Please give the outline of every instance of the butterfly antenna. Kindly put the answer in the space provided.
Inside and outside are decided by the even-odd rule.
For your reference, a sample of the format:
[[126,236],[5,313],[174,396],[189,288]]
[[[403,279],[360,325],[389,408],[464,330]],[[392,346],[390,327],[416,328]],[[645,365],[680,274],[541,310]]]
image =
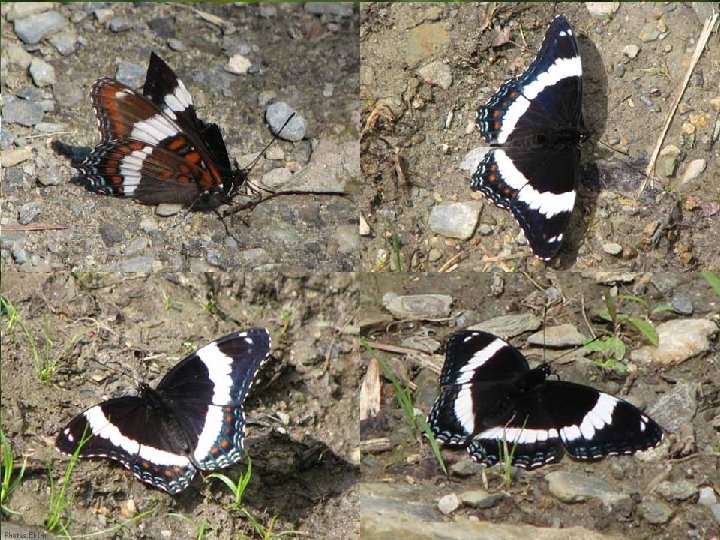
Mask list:
[[241,169],[248,174],[257,163],[271,145],[277,140],[284,129],[296,114],[294,111],[286,120],[282,126],[275,135],[273,133],[273,137],[269,143],[260,151],[255,159],[248,165]]

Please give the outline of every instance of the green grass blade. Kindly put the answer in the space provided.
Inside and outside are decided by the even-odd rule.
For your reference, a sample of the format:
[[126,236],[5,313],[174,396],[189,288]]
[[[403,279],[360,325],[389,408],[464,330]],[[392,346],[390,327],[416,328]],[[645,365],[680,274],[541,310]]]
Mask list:
[[720,278],[714,272],[710,271],[705,271],[701,273],[703,277],[713,289],[716,294],[720,296]]
[[657,347],[659,343],[659,337],[655,328],[653,324],[649,321],[639,318],[631,317],[627,320],[651,343]]

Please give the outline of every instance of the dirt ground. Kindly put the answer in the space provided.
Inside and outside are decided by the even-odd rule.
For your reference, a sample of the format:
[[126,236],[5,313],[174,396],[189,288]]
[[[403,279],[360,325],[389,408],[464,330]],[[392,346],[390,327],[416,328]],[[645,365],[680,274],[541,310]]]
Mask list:
[[[678,539],[692,530],[701,538],[717,538],[720,528],[707,512],[702,513],[692,500],[669,502],[673,518],[662,525],[650,524],[640,516],[639,503],[652,498],[652,488],[663,480],[719,487],[717,452],[718,437],[709,420],[717,410],[720,379],[717,342],[709,351],[670,369],[630,363],[631,378],[598,368],[590,355],[526,346],[527,332],[510,340],[532,364],[564,354],[552,363],[560,379],[586,384],[620,396],[642,407],[650,407],[679,384],[687,382],[701,386],[696,413],[692,421],[698,452],[682,459],[671,459],[667,453],[668,443],[676,440],[672,434],[655,455],[642,459],[635,457],[610,457],[590,465],[564,457],[560,463],[529,472],[517,470],[510,487],[503,485],[502,470],[496,467],[464,476],[443,475],[424,437],[417,438],[397,404],[393,387],[383,378],[381,414],[361,424],[362,443],[388,438],[386,450],[362,450],[361,485],[402,486],[396,493],[399,507],[418,513],[417,538],[428,538],[422,534],[436,521],[447,525],[445,538],[470,538],[452,528],[467,518],[499,525],[532,525],[552,532],[557,527],[583,527],[606,538],[647,538]],[[402,343],[406,339],[445,341],[454,331],[502,315],[533,313],[549,326],[571,323],[582,333],[604,335],[610,328],[598,322],[597,314],[604,306],[602,296],[609,288],[577,273],[519,274],[461,273],[441,275],[362,274],[361,321],[362,333],[395,372],[412,389],[413,403],[419,414],[428,414],[438,393],[438,375],[444,359],[439,350],[434,354],[420,352],[392,353],[387,347],[413,347]],[[566,504],[549,494],[545,476],[556,469],[607,481],[613,492],[636,493],[631,502],[610,507],[595,500]],[[434,322],[393,318],[383,306],[382,296],[390,292],[400,295],[443,294],[453,296],[451,316]],[[692,298],[696,317],[717,317],[717,297],[699,274],[674,275],[678,281],[675,290]],[[490,508],[461,508],[446,518],[437,509],[438,499],[446,493],[484,489],[502,500]],[[619,288],[619,292],[638,294],[654,306],[670,301],[669,294],[662,294],[645,278]],[[376,519],[364,513],[375,504],[372,496],[365,497],[361,488],[361,536],[380,539],[362,524]],[[442,451],[448,467],[470,461],[466,451]],[[621,332],[628,346],[628,354],[645,343],[637,333]],[[656,324],[679,316],[666,312],[652,318]],[[543,304],[547,298],[557,299],[544,313]],[[523,538],[519,533],[496,536],[503,538]],[[633,312],[637,306],[625,306],[619,310]]]
[[[300,531],[304,537],[346,539],[357,535],[358,391],[360,369],[353,333],[357,288],[353,274],[288,275],[229,273],[221,276],[203,273],[154,275],[86,273],[25,274],[5,273],[2,295],[16,304],[21,317],[42,353],[48,343],[48,358],[58,362],[57,370],[44,385],[37,377],[28,340],[18,325],[2,334],[2,426],[16,456],[29,456],[25,477],[8,504],[19,515],[9,521],[40,529],[48,513],[48,474],[59,479],[69,461],[54,449],[55,434],[75,415],[104,399],[135,393],[137,380],[154,384],[185,354],[217,337],[252,325],[267,326],[273,338],[272,359],[261,371],[244,408],[249,419],[246,448],[252,459],[253,475],[242,503],[265,526],[277,515],[272,532]],[[197,477],[185,492],[173,497],[135,480],[124,468],[107,460],[80,460],[70,482],[75,501],[68,510],[72,535],[103,530],[156,506],[156,512],[115,533],[118,538],[196,538],[199,531],[170,513],[179,513],[207,526],[205,538],[254,537],[247,520],[227,506],[231,499],[226,487],[215,479],[205,483]],[[244,469],[238,465],[223,472],[234,478]]]
[[[710,143],[719,113],[718,86],[720,51],[717,39],[710,39],[673,117],[662,148],[673,144],[680,149],[678,172],[670,178],[657,178],[638,196],[645,168],[696,45],[704,20],[689,4],[622,3],[612,16],[591,16],[585,4],[517,3],[362,3],[361,8],[361,102],[364,125],[374,115],[361,141],[362,170],[366,181],[362,211],[370,229],[363,246],[363,269],[395,268],[398,250],[402,270],[433,271],[456,264],[459,270],[519,269],[543,266],[518,239],[521,230],[510,213],[483,202],[478,228],[468,241],[445,238],[428,230],[428,217],[439,202],[483,199],[469,190],[470,173],[458,168],[468,151],[484,145],[474,122],[475,111],[506,79],[521,74],[536,55],[549,21],[558,13],[565,13],[579,38],[584,74],[584,104],[586,123],[594,134],[583,150],[579,198],[566,244],[551,266],[561,269],[644,269],[681,271],[717,267],[720,262],[717,231],[720,166],[717,144]],[[417,71],[435,62],[446,65],[453,80],[448,89],[426,83]],[[707,169],[697,178],[683,185],[680,180],[688,162],[704,158]],[[660,29],[660,39],[642,42],[643,28]],[[510,42],[494,47],[491,41],[502,34],[492,29],[507,31]],[[627,45],[638,45],[639,53],[633,60],[623,53]],[[612,256],[603,246],[619,243],[622,252]],[[609,150],[607,144],[625,153]]]
[[[62,132],[45,135],[19,125],[2,126],[17,137],[18,148],[32,147],[34,157],[5,173],[3,183],[4,224],[16,223],[20,208],[31,201],[40,204],[40,215],[30,224],[59,226],[62,230],[5,232],[3,237],[14,244],[3,249],[2,268],[38,271],[59,269],[148,271],[267,270],[314,268],[348,271],[359,266],[357,203],[352,200],[359,179],[351,162],[357,160],[357,151],[333,170],[344,192],[333,194],[291,194],[275,196],[250,210],[238,211],[225,219],[231,237],[213,212],[182,212],[166,217],[156,215],[155,208],[124,199],[101,197],[71,183],[70,160],[56,154],[49,145],[55,139],[75,147],[92,147],[100,140],[89,91],[97,78],[114,77],[121,62],[130,62],[146,69],[151,50],[159,54],[183,81],[194,99],[199,118],[219,124],[231,157],[244,166],[257,157],[272,137],[265,120],[266,99],[288,102],[308,123],[305,138],[298,142],[277,141],[271,150],[273,158],[262,158],[249,175],[256,185],[269,170],[283,166],[297,172],[315,166],[309,174],[316,183],[323,180],[323,165],[349,145],[357,145],[359,130],[359,54],[357,9],[348,15],[307,13],[302,4],[276,4],[274,8],[261,5],[137,3],[108,4],[114,19],[129,21],[131,28],[115,33],[79,3],[55,5],[84,45],[65,57],[44,39],[38,46],[43,54],[37,55],[55,68],[55,85],[40,89],[49,95],[53,110],[45,113],[44,122],[62,123]],[[33,83],[26,70],[13,63],[3,71],[3,94],[14,94]],[[248,74],[232,75],[223,69],[233,51],[240,51],[253,63]],[[2,19],[2,48],[20,42],[10,22]],[[38,177],[59,176],[59,185],[38,184]],[[176,52],[168,47],[168,39],[180,41],[185,49]],[[207,13],[225,22],[225,29],[206,21]],[[20,262],[12,254],[15,247],[26,251]],[[237,206],[247,201],[238,196]]]

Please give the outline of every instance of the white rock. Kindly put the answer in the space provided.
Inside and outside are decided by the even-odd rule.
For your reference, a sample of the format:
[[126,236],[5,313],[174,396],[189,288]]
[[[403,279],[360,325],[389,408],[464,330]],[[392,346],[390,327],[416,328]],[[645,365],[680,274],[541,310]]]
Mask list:
[[249,59],[239,54],[234,54],[229,60],[224,68],[227,72],[238,75],[247,73],[252,64]]
[[433,232],[449,238],[468,239],[472,236],[479,218],[482,205],[481,201],[472,201],[460,203],[442,203],[434,207],[431,212],[428,225]]
[[706,161],[703,159],[697,159],[690,162],[682,176],[681,180],[681,184],[685,184],[693,180],[699,176],[705,170],[706,166]]

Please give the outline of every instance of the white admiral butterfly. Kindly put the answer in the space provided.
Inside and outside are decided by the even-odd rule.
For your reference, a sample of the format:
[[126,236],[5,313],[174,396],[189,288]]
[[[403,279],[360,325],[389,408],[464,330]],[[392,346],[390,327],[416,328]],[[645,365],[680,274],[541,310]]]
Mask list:
[[565,16],[558,16],[550,24],[537,57],[520,77],[506,81],[484,106],[477,110],[476,121],[481,133],[491,146],[472,178],[471,189],[480,191],[496,205],[511,211],[523,229],[533,253],[541,259],[548,260],[556,256],[568,228],[576,197],[576,186],[579,175],[579,155],[578,144],[588,138],[582,127],[582,73],[580,53],[575,35]]
[[271,345],[269,332],[263,328],[252,328],[217,339],[186,357],[164,376],[155,389],[143,383],[138,396],[126,396],[105,401],[76,416],[57,436],[55,447],[64,454],[74,454],[85,433],[89,438],[78,454],[82,458],[103,457],[118,461],[142,481],[172,494],[179,493],[188,487],[197,470],[214,470],[232,465],[242,458],[245,420],[242,406],[259,368],[268,357]]
[[465,447],[475,461],[490,467],[503,459],[503,440],[514,466],[531,469],[560,460],[564,449],[571,457],[581,460],[597,460],[609,455],[630,454],[657,446],[663,438],[663,431],[657,423],[628,402],[590,387],[570,382],[549,380],[550,368],[546,362],[531,370],[521,352],[494,335],[485,332],[465,330],[453,334],[446,347],[446,359],[440,377],[442,391],[429,414],[428,422],[438,441],[450,447]]
[[231,166],[226,147],[217,124],[203,122],[197,118],[192,99],[185,86],[163,60],[152,52],[142,94],[113,79],[103,77],[94,84],[91,93],[101,135],[100,143],[78,166],[81,175],[74,181],[97,193],[134,198],[144,204],[174,203],[203,208],[213,208],[232,199],[246,180],[245,172]]

